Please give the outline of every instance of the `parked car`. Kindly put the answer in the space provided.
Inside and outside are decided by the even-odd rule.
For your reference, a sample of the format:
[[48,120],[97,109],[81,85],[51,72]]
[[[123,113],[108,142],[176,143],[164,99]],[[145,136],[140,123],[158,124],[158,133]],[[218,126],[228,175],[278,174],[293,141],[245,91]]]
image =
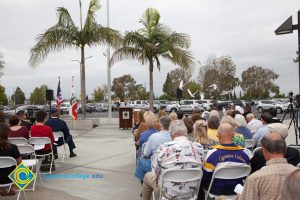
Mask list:
[[[92,113],[94,109],[94,108],[88,105],[86,105],[86,112],[88,113]],[[78,107],[78,113],[82,113],[82,110],[81,103]]]
[[[143,109],[148,110],[150,105],[149,106],[149,102],[145,100],[137,100],[130,103],[130,105],[135,109]],[[158,104],[154,104],[153,106],[154,112],[158,112],[160,110],[160,106]]]
[[236,106],[244,107],[247,105],[241,100],[232,100],[231,103]]
[[178,112],[176,111],[180,110],[185,113],[192,113],[195,109],[196,108],[200,108],[198,109],[205,110],[201,107],[200,100],[181,100],[179,104],[177,103],[173,103],[167,106],[166,108],[167,112]]
[[167,105],[171,104],[170,101],[164,100],[154,100],[154,104],[155,104],[159,105],[160,109],[166,109]]
[[205,111],[211,110],[210,109],[213,104],[212,100],[205,99],[203,100],[199,100],[198,103]]
[[68,103],[67,101],[65,102],[63,102],[60,107],[62,114],[66,114],[69,113],[69,110],[71,106],[69,101]]
[[107,112],[108,110],[108,104],[106,103],[98,103],[97,102],[95,111],[98,112]]
[[260,112],[264,112],[262,111],[270,108],[275,108],[277,111],[277,113],[282,113],[282,112],[287,110],[289,105],[288,103],[281,103],[274,100],[262,100],[258,102],[257,107],[257,111]]
[[217,102],[217,106],[219,110],[223,110],[223,108],[226,108],[230,106],[232,102],[233,101],[224,100],[220,100]]
[[120,102],[116,102],[118,101],[112,103],[112,111],[117,110],[118,111],[120,106]]

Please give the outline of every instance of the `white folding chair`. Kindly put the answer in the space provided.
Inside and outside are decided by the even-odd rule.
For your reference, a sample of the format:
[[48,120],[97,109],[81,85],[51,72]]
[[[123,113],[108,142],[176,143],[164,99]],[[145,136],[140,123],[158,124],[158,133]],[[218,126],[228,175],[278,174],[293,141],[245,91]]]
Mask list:
[[[3,169],[15,166],[15,167],[17,166],[17,162],[14,158],[10,157],[0,157],[0,169]],[[8,192],[9,192],[14,184],[13,181],[12,183],[4,184],[0,184],[0,188],[6,188],[4,189],[8,188]],[[19,189],[18,194],[17,200],[19,200],[21,192],[21,189],[20,191]],[[23,193],[26,200],[27,200],[27,198],[24,190],[23,189]]]
[[[56,143],[59,139],[60,138],[64,139],[63,140],[63,143],[62,148],[63,146],[62,160],[60,161],[55,161],[58,162],[64,162],[64,159],[67,152],[66,153],[66,148],[64,135],[63,132],[59,131],[57,132],[53,132]],[[59,147],[58,145],[57,148]]]
[[[20,154],[29,155],[30,157],[30,159],[23,159],[22,162],[33,171],[33,168],[35,168],[34,172],[32,172],[36,174],[37,177],[39,175],[41,181],[41,178],[38,166],[38,159],[36,159],[36,157],[35,150],[33,146],[29,144],[24,144],[26,145],[22,145],[18,146],[18,151],[19,149]],[[36,178],[34,179],[33,185],[31,189],[27,189],[25,190],[30,190],[35,191],[36,179]]]
[[245,139],[245,148],[247,148],[253,150],[254,144],[254,140],[252,139]]
[[300,168],[300,163],[296,166],[299,168]]
[[[251,167],[248,165],[243,163],[227,162],[222,162],[224,163],[219,163],[216,167],[211,180],[208,190],[204,190],[205,194],[205,200],[209,199],[208,198],[208,197],[213,198],[215,198],[219,196],[220,195],[215,195],[211,193],[210,192],[214,179],[229,179],[227,180],[233,179],[237,179],[246,177],[250,174],[251,170]],[[230,198],[236,198],[236,195],[222,195]]]
[[255,152],[260,151],[258,150],[262,149],[262,147],[257,147],[253,150],[253,154],[254,156]]
[[26,138],[20,137],[12,137],[8,138],[9,143],[14,144],[18,146],[21,145],[28,144],[28,140]]
[[[52,167],[54,159],[53,149],[52,148],[52,144],[50,138],[46,137],[32,137],[30,138],[29,139],[29,144],[30,144],[34,145],[34,149],[37,150],[43,149],[45,146],[45,145],[49,144],[51,148],[51,152],[44,154],[36,154],[36,158],[44,158],[48,156],[52,157],[51,158],[50,169],[48,173],[51,174],[52,172]],[[44,174],[43,172],[42,174]]]
[[[164,171],[161,176],[159,184],[160,185],[160,189],[159,200],[164,199],[168,199],[164,194],[162,188],[165,182],[185,183],[186,182],[197,181],[197,188],[190,200],[195,200],[197,199],[201,181],[203,174],[202,170],[199,168],[191,168],[187,169],[169,169]],[[155,194],[153,191],[153,199],[155,200]]]

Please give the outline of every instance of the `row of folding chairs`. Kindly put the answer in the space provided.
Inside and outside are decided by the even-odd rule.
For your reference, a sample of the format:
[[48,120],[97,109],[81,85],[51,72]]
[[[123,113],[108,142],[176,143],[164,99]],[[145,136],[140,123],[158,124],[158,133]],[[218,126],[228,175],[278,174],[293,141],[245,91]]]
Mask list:
[[[16,137],[14,138],[9,138],[10,143],[17,145],[17,146],[25,144],[31,144],[32,142],[37,143],[33,145],[35,145],[35,149],[37,150],[42,149],[43,146],[47,144],[51,144],[50,138],[49,141],[47,140],[30,139],[33,138],[38,138],[36,137],[30,137],[29,140],[31,141],[29,141],[25,138],[20,137]],[[63,145],[61,146],[63,149],[62,157],[61,161],[57,161],[60,162],[64,162],[65,157],[67,152],[66,151],[66,147],[65,140],[63,132],[59,131],[57,132],[53,132],[56,143],[59,139],[60,138],[62,138],[63,142]]]
[[[196,200],[198,197],[198,195],[203,174],[202,170],[199,168],[194,168],[190,169],[169,169],[164,171],[162,175],[159,183],[160,187],[160,193],[158,194],[152,193],[152,199],[155,200],[168,199],[163,192],[162,187],[165,182],[170,182],[183,183],[187,182],[196,181],[197,183],[197,189],[192,198],[191,196],[191,200]],[[242,163],[229,162],[225,162],[217,165],[212,177],[211,181],[207,190],[204,190],[205,194],[205,200],[209,198],[217,198],[218,196],[211,193],[210,192],[213,183],[215,179],[228,179],[226,180],[234,179],[245,178],[249,175],[251,171],[251,167],[249,165]],[[238,198],[234,195],[227,196],[225,197],[232,198]]]

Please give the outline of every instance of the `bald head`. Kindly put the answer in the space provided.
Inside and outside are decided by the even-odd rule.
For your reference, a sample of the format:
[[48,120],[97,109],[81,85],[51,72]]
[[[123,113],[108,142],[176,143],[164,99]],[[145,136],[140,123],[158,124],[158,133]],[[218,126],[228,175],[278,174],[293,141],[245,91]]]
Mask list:
[[281,134],[274,132],[272,132],[267,134],[262,138],[261,143],[261,144],[264,150],[268,152],[269,154],[280,155],[284,156],[286,151],[286,143],[284,139],[281,135]]
[[218,130],[219,134],[229,134],[234,133],[234,129],[233,126],[228,123],[223,123],[219,126]]
[[228,123],[223,123],[219,126],[218,130],[218,134],[219,142],[222,144],[231,144],[232,142],[233,137],[235,133],[234,134],[234,129],[232,125]]

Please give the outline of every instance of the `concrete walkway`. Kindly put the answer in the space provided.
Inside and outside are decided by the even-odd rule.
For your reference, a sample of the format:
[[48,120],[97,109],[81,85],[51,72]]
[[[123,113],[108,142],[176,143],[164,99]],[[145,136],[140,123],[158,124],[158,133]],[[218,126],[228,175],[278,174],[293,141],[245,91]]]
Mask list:
[[[116,199],[133,200],[140,199],[139,195],[142,188],[140,183],[134,178],[135,160],[133,137],[129,130],[119,130],[116,121],[104,123],[98,127],[90,131],[72,131],[77,149],[74,151],[79,155],[75,158],[67,158],[64,163],[60,163],[56,162],[56,170],[53,174],[70,174],[74,173],[83,174],[95,174],[100,173],[104,177],[101,179],[89,179],[85,180],[77,179],[53,179],[43,180],[43,184],[38,182],[35,193],[30,191],[26,192],[28,200],[53,200],[51,199],[77,200],[84,199],[89,200],[93,199],[110,200]],[[16,197],[0,197],[0,199],[8,199],[6,200],[16,199]],[[20,199],[24,199],[21,195]]]

